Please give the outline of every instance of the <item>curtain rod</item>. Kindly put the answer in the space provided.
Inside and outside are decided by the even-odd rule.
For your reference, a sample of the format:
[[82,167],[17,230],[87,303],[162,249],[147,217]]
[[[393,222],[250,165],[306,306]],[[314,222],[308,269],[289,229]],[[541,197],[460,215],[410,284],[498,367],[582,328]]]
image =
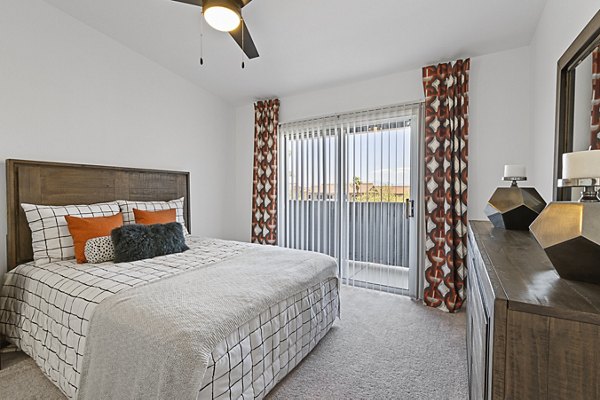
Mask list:
[[424,104],[424,100],[418,100],[405,103],[394,104],[371,109],[365,109],[327,115],[309,118],[305,119],[295,120],[287,122],[283,122],[279,123],[279,126],[286,125],[319,121],[330,119],[345,117],[370,112],[383,111],[396,108],[402,107],[419,106]]

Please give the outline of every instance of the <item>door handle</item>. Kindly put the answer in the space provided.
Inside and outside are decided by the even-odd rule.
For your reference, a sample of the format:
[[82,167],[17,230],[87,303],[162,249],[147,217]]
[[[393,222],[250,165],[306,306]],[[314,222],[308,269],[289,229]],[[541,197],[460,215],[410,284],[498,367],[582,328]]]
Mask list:
[[406,199],[405,202],[405,216],[407,219],[410,218],[414,217],[414,200],[408,199]]

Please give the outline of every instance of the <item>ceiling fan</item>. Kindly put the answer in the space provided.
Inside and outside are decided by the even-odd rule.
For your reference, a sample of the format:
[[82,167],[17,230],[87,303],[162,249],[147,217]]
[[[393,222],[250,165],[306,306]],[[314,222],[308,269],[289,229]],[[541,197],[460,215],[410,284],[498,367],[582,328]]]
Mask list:
[[253,0],[172,0],[174,1],[202,7],[202,13],[207,23],[212,27],[217,30],[229,33],[237,43],[250,60],[259,56],[258,52],[245,23],[242,19],[241,9]]

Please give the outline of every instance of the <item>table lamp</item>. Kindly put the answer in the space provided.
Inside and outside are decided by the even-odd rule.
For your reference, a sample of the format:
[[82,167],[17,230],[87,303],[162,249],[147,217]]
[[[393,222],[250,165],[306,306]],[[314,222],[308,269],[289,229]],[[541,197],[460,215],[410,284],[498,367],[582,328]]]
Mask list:
[[527,180],[525,165],[505,165],[503,180],[512,182],[511,187],[501,187],[497,188],[489,200],[484,212],[495,227],[511,230],[528,230],[531,223],[535,220],[546,205],[546,203],[536,189],[531,187],[519,187],[518,182]]

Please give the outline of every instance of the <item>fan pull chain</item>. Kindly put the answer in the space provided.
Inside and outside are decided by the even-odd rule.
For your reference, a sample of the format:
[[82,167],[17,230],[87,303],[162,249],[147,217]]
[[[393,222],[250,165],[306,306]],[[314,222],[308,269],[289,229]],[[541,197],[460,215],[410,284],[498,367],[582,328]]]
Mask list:
[[204,63],[203,56],[203,45],[204,27],[203,29],[204,23],[204,19],[203,12],[201,18],[200,23],[201,39],[200,60],[199,60],[201,67]]
[[242,61],[241,65],[242,69],[245,69],[244,54],[244,21],[245,20],[241,19],[241,30],[242,56]]

